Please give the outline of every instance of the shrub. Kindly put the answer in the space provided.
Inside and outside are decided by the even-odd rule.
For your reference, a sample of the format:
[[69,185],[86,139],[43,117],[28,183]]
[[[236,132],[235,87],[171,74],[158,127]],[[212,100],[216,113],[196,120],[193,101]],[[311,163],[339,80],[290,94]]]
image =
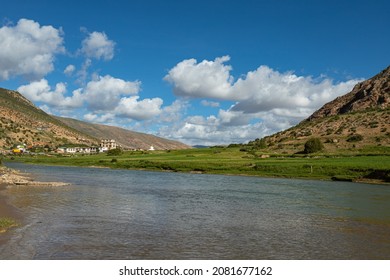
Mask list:
[[363,136],[359,134],[354,134],[356,135],[352,135],[347,138],[347,142],[356,142],[361,141],[363,140]]
[[319,152],[319,151],[323,150],[324,147],[322,143],[319,138],[311,138],[305,143],[304,148],[304,153],[308,154],[311,153]]
[[107,156],[118,156],[122,154],[123,153],[121,149],[119,148],[115,148],[117,149],[112,149],[108,151],[107,152]]
[[253,141],[249,142],[250,145],[258,149],[263,149],[267,148],[267,144],[265,139],[263,138],[261,139],[257,139]]

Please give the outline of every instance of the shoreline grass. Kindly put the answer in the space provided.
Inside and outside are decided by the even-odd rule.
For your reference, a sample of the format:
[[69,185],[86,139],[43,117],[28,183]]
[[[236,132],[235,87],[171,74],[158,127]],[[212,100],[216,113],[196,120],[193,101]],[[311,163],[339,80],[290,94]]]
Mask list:
[[371,149],[368,153],[322,154],[303,155],[299,154],[277,154],[264,151],[247,151],[237,148],[219,147],[183,150],[143,152],[139,151],[129,151],[117,156],[107,156],[106,154],[65,156],[61,155],[41,156],[24,156],[16,158],[17,161],[36,164],[90,167],[99,167],[159,171],[200,173],[230,175],[240,175],[270,177],[330,180],[356,181],[390,183],[390,149],[386,149],[376,153]]
[[6,217],[0,217],[0,234],[5,232],[11,228],[14,227],[18,226],[18,223],[14,219]]

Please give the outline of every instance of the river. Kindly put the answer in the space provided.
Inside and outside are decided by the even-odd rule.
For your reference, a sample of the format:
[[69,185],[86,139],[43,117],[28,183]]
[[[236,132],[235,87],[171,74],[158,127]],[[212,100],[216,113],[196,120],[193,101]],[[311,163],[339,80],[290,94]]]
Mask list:
[[340,182],[194,174],[50,166],[28,165],[17,163],[6,163],[10,167],[33,174],[37,180],[70,182],[71,186],[57,187],[39,187],[11,186],[2,192],[24,217],[21,226],[10,231],[8,241],[0,245],[0,259],[390,259],[390,186]]

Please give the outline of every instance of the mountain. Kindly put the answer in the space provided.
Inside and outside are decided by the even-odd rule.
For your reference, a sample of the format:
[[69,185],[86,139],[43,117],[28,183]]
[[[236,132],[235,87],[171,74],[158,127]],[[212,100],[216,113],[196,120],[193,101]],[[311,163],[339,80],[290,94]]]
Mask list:
[[357,84],[351,92],[328,103],[311,115],[308,120],[312,120],[325,117],[338,115],[355,112],[360,112],[368,110],[383,109],[389,108],[390,104],[390,66],[379,74],[366,81]]
[[34,104],[19,93],[15,91],[0,88],[0,149],[8,149],[17,144],[25,144],[29,146],[45,146],[54,147],[60,144],[70,143],[91,145],[99,143],[97,139],[70,127],[36,107]]
[[[390,147],[390,66],[377,75],[367,80],[357,84],[352,91],[326,104],[301,123],[289,129],[264,138],[262,143],[264,143],[272,149],[288,153],[302,151],[304,143],[310,138],[315,137],[321,139],[325,146],[325,150],[329,152],[336,152],[342,149],[346,149],[351,150],[376,147]],[[258,139],[249,143],[253,145],[260,144],[260,140]]]
[[83,131],[87,134],[99,139],[113,139],[124,148],[131,149],[142,149],[146,150],[153,146],[156,150],[173,149],[186,149],[190,148],[190,147],[180,142],[166,139],[158,137],[153,135],[142,133],[132,131],[117,127],[105,125],[98,124],[94,124],[73,119],[69,118],[55,117],[55,118],[69,126],[79,131]]
[[103,125],[93,124],[72,119],[51,116],[35,106],[32,102],[16,91],[0,88],[0,149],[8,150],[18,144],[25,144],[28,146],[35,146],[55,148],[55,147],[66,144],[89,145],[98,145],[101,139],[115,139],[123,148],[138,149],[148,149],[152,146],[156,149],[186,149],[190,147],[182,143],[162,138],[147,134],[135,132],[116,127]]

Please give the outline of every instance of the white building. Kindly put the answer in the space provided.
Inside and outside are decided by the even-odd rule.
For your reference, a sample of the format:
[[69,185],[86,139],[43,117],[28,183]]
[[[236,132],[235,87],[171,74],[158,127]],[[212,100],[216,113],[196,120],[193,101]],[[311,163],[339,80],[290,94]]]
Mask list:
[[97,153],[100,149],[96,147],[58,147],[56,151],[58,153],[64,154],[65,153],[73,154],[78,153],[90,154],[91,153]]
[[100,147],[101,149],[99,150],[103,151],[107,151],[112,149],[116,149],[118,146],[115,140],[113,139],[102,139],[101,142]]
[[66,147],[65,149],[65,153],[76,153],[77,152],[77,148],[75,147]]

